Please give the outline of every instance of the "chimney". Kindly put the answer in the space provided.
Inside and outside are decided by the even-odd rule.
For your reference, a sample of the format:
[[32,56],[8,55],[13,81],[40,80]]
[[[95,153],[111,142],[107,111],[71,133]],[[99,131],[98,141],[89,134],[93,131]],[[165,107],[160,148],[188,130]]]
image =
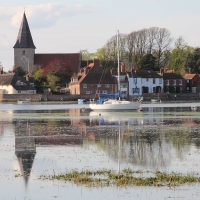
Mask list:
[[160,70],[160,71],[161,76],[164,72],[164,69],[162,67]]
[[29,74],[27,74],[26,77],[26,81],[29,81]]
[[122,61],[121,66],[121,73],[123,73],[124,72],[125,74],[125,65]]

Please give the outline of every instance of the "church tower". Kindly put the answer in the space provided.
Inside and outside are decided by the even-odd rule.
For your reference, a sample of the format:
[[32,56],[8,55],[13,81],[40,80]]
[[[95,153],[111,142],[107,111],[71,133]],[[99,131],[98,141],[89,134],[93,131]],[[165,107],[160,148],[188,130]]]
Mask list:
[[34,60],[35,50],[36,48],[33,42],[33,41],[29,27],[25,13],[26,12],[24,12],[21,24],[16,42],[13,48],[14,48],[14,66],[21,66],[25,71],[29,72],[29,68],[34,65]]

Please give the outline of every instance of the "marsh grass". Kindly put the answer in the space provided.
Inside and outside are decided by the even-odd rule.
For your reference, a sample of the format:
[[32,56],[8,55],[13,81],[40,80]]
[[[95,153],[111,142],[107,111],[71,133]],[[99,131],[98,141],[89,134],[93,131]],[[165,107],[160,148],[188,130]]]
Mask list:
[[90,187],[94,187],[117,186],[125,187],[126,186],[158,186],[156,187],[165,186],[173,187],[185,184],[198,183],[200,182],[200,178],[196,175],[192,175],[190,174],[184,175],[180,173],[173,173],[175,172],[169,173],[157,171],[155,172],[144,172],[140,170],[136,171],[134,171],[128,168],[123,170],[119,173],[111,170],[105,170],[91,171],[87,170],[79,172],[75,170],[68,172],[64,174],[59,174],[57,175],[55,174],[51,176],[41,176],[42,179],[58,180],[71,182],[78,185],[82,185]]

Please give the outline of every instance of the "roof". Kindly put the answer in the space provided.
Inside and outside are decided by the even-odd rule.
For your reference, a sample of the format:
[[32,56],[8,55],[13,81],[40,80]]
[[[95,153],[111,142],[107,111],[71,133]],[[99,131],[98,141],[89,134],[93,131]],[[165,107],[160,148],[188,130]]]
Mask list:
[[35,49],[36,48],[33,42],[33,41],[29,27],[25,13],[24,13],[21,24],[18,35],[16,42],[13,48],[31,48]]
[[115,84],[116,82],[116,78],[112,76],[110,72],[107,72],[103,73],[103,68],[98,66],[94,66],[96,67],[91,68],[88,73],[83,79],[81,82],[81,83],[92,84]]
[[[137,70],[133,71],[134,78],[161,78],[163,77],[159,75],[159,74],[152,70]],[[131,72],[128,72],[129,77],[133,77],[132,76]]]
[[175,73],[171,73],[167,72],[168,73],[163,73],[163,79],[166,80],[179,79],[185,79],[183,77]]
[[42,68],[45,67],[51,62],[56,59],[62,60],[64,62],[68,64],[68,65],[71,69],[72,73],[78,73],[80,66],[81,60],[80,53],[59,53],[46,53],[44,54],[35,54],[34,57],[34,64],[36,65],[40,65]]
[[[35,88],[34,87],[30,85],[30,83],[23,78],[13,73],[9,73],[7,74],[1,74],[0,77],[0,85],[12,85],[14,89],[15,88],[17,90],[35,90]],[[16,83],[21,83],[19,82],[24,83],[24,85],[20,85]]]
[[195,74],[185,74],[183,78],[186,79],[192,79],[197,75]]

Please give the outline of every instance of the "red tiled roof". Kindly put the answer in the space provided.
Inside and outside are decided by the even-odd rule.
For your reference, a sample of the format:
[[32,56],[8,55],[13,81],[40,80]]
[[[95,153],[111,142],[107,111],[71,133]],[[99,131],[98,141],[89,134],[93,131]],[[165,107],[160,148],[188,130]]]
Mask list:
[[88,71],[87,75],[82,78],[81,78],[79,82],[83,83],[92,84],[115,84],[115,80],[116,80],[114,76],[113,78],[110,72],[104,72],[104,71],[103,67],[98,66],[94,66]]
[[51,62],[56,59],[62,60],[68,64],[71,69],[72,73],[78,73],[79,71],[81,62],[80,58],[80,53],[72,53],[66,54],[62,53],[60,54],[54,53],[56,54],[51,53],[53,54],[35,54],[34,60],[34,64],[36,65],[40,65],[42,68],[46,66]]
[[185,74],[183,78],[186,79],[193,79],[195,75],[196,77],[196,74]]

